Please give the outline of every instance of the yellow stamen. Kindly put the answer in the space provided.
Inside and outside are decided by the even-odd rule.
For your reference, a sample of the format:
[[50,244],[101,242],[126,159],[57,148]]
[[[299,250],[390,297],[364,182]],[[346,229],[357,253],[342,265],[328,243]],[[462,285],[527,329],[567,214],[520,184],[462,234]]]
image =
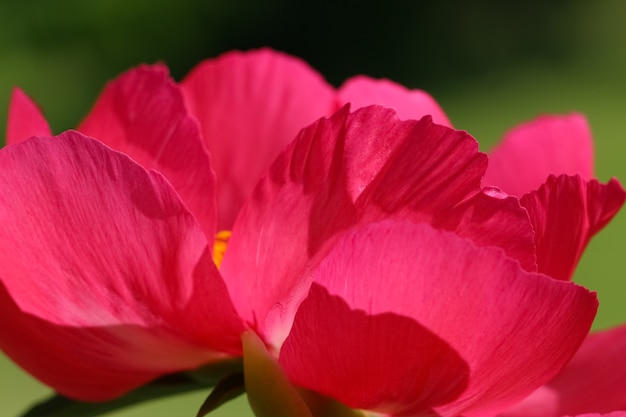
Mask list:
[[231,236],[231,231],[224,230],[217,233],[216,238],[214,245],[214,249],[213,258],[214,262],[218,269],[220,268],[224,255],[226,251],[228,242]]

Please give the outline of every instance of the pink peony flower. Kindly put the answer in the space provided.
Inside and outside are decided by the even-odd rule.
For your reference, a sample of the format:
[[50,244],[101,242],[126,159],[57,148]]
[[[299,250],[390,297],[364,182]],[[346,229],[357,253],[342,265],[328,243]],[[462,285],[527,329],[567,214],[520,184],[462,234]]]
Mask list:
[[[487,161],[470,136],[423,120],[398,122],[390,111],[371,107],[351,114],[341,112],[302,131],[265,176],[237,219],[221,271],[228,280],[234,302],[241,316],[261,335],[293,384],[335,399],[351,407],[393,415],[493,415],[509,407],[556,374],[576,350],[588,330],[577,327],[588,320],[578,314],[591,312],[591,305],[574,307],[572,295],[581,288],[544,274],[554,266],[534,261],[568,255],[556,270],[563,276],[579,258],[549,243],[561,238],[577,248],[623,204],[624,194],[617,181],[604,185],[575,176],[551,177],[542,188],[519,199],[479,186]],[[312,222],[325,226],[320,232],[297,227]],[[545,226],[564,217],[568,220],[569,228]],[[274,236],[289,237],[288,247]]]
[[[492,165],[467,133],[454,130],[437,104],[424,92],[409,91],[390,82],[356,77],[335,91],[301,61],[265,49],[249,53],[231,53],[199,65],[178,87],[168,77],[164,66],[139,67],[109,84],[79,129],[52,138],[47,123],[30,100],[17,89],[12,98],[6,145],[0,152],[0,219],[5,226],[0,233],[0,348],[25,369],[61,393],[77,399],[99,401],[113,398],[166,373],[189,369],[242,354],[240,336],[247,329],[254,331],[292,384],[356,408],[392,415],[490,416],[506,410],[548,382],[552,394],[581,376],[564,367],[587,336],[597,305],[595,295],[569,281],[586,243],[618,212],[626,195],[616,179],[604,185],[592,178],[591,138],[582,116],[542,118],[514,130],[492,155]],[[623,333],[590,337],[572,363],[589,364]],[[607,412],[597,405],[567,408],[567,413]],[[397,112],[378,106],[355,109],[371,103],[393,106]],[[623,408],[615,394],[610,410]]]

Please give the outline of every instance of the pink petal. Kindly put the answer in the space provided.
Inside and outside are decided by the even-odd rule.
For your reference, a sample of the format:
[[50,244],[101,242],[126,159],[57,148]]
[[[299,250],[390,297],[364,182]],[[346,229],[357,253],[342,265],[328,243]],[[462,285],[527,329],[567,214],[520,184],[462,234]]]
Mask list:
[[302,269],[323,255],[340,232],[359,223],[367,223],[391,217],[430,222],[443,229],[456,231],[482,245],[501,246],[531,271],[535,266],[532,230],[526,213],[516,199],[492,195],[479,189],[486,164],[486,155],[478,153],[476,142],[465,133],[432,123],[428,117],[420,121],[398,121],[394,111],[377,106],[360,109],[351,115],[347,106],[328,119],[323,119],[303,130],[295,141],[279,156],[242,210],[234,229],[221,269],[240,314],[269,343],[279,345],[286,335],[297,306],[308,290],[309,283],[302,275]]
[[482,184],[500,187],[506,193],[520,197],[539,187],[549,175],[567,174],[572,175],[579,174],[585,179],[593,178],[593,148],[591,132],[584,116],[577,114],[566,116],[544,116],[519,126],[506,133],[501,143],[490,153],[489,166]]
[[615,411],[604,414],[592,413],[587,414],[583,414],[574,416],[575,417],[626,417],[626,411]]
[[410,90],[392,81],[385,79],[375,79],[365,76],[357,76],[347,80],[341,87],[338,92],[340,104],[351,102],[354,109],[376,104],[395,109],[400,119],[411,119],[418,120],[429,114],[435,123],[451,127],[451,123],[437,102],[426,92],[419,90]]
[[186,369],[241,353],[239,336],[242,326],[228,297],[226,288],[212,261],[205,237],[196,221],[164,178],[157,173],[148,172],[125,156],[75,132],[68,132],[56,138],[35,138],[0,150],[0,222],[4,225],[0,230],[0,348],[29,372],[65,395],[84,400],[105,400],[115,397],[164,373]]
[[411,318],[391,313],[368,314],[357,307],[351,308],[342,298],[329,294],[325,288],[314,283],[309,294],[298,311],[293,329],[282,348],[280,360],[291,380],[298,385],[337,399],[351,407],[381,412],[408,415],[418,410],[428,413],[432,407],[452,401],[466,388],[469,374],[468,366],[446,342]]
[[148,170],[154,169],[165,176],[200,223],[208,239],[213,240],[215,233],[216,212],[215,205],[215,181],[208,154],[204,146],[199,125],[186,109],[182,93],[177,85],[169,78],[167,68],[161,65],[139,67],[126,73],[107,85],[88,117],[80,124],[79,131],[100,140],[114,149],[125,153]]
[[50,136],[51,132],[48,124],[37,105],[19,88],[14,88],[12,92],[7,123],[6,145],[18,143],[33,136]]
[[588,337],[569,364],[554,378],[547,384],[534,392],[520,403],[505,412],[502,416],[547,417],[557,417],[562,415],[592,413],[609,413],[614,410],[626,410],[626,363],[623,358],[626,351],[626,324],[613,329],[592,334]]
[[604,414],[600,414],[596,413],[585,414],[574,416],[575,417],[626,417],[626,411],[615,411]]
[[345,234],[312,273],[314,285],[296,315],[292,329],[280,352],[279,361],[294,384],[334,397],[350,406],[397,415],[427,415],[431,408],[440,416],[471,416],[492,414],[523,397],[557,373],[582,342],[594,318],[597,306],[595,295],[571,283],[555,281],[544,275],[526,272],[496,248],[478,248],[470,242],[424,224],[387,221]]
[[557,279],[570,280],[584,249],[592,237],[604,227],[620,209],[624,202],[626,194],[618,181],[614,178],[606,184],[601,184],[596,179],[587,181],[579,176],[567,176],[563,175],[558,177],[550,176],[542,187],[522,197],[521,203],[528,211],[535,233],[535,240],[538,270]]
[[516,197],[506,195],[497,189],[486,189],[481,192],[447,210],[443,210],[436,214],[432,221],[433,226],[441,229],[455,232],[458,236],[470,239],[478,246],[495,246],[503,249],[508,256],[519,261],[522,267],[529,272],[537,272],[534,241],[534,233],[527,214]]
[[[533,231],[526,212],[520,205],[518,200],[493,189],[480,190],[480,182],[486,167],[486,155],[479,153],[476,141],[467,133],[432,124],[427,117],[417,123],[404,125],[413,130],[402,138],[390,132],[386,134],[370,135],[376,142],[361,140],[352,142],[356,149],[348,149],[348,152],[362,153],[357,149],[367,146],[373,149],[367,156],[381,162],[371,170],[376,176],[358,198],[357,210],[365,212],[362,222],[382,220],[391,216],[432,223],[438,228],[454,231],[461,236],[469,238],[479,245],[502,247],[510,257],[519,260],[523,267],[530,271],[536,271],[536,261],[534,254]],[[380,131],[387,129],[391,121],[379,121]],[[363,172],[363,168],[355,163],[352,168],[354,172]],[[378,158],[376,149],[385,149]],[[391,153],[384,148],[392,149]]]
[[252,193],[253,188],[278,154],[296,135],[301,128],[335,110],[333,89],[324,81],[322,77],[301,60],[267,49],[248,52],[230,52],[214,60],[207,60],[196,67],[181,84],[190,110],[196,115],[201,124],[207,147],[212,155],[218,182],[218,228],[222,230],[231,228],[242,204]]
[[275,161],[268,174],[264,176],[251,197],[243,207],[235,225],[220,271],[225,278],[235,305],[241,317],[267,342],[271,340],[279,344],[289,326],[295,312],[295,305],[306,293],[309,283],[301,279],[302,269],[334,234],[350,226],[355,220],[353,204],[346,190],[345,168],[342,161],[343,141],[337,141],[337,135],[343,130],[348,130],[349,109],[346,107],[329,119],[323,119],[302,131],[298,137]]

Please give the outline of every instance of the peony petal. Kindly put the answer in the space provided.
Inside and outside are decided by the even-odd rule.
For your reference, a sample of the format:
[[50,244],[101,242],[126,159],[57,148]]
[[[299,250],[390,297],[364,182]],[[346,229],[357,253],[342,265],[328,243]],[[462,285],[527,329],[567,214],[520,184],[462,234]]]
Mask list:
[[563,176],[550,176],[542,187],[522,197],[521,203],[528,211],[535,233],[537,260],[539,271],[557,279],[570,280],[584,249],[592,237],[608,223],[623,205],[626,195],[620,183],[615,178],[603,185],[596,180],[585,181],[581,176]]
[[557,417],[562,415],[590,413],[609,413],[614,410],[626,410],[626,363],[623,356],[626,351],[626,324],[613,329],[591,334],[585,341],[574,357],[562,371],[546,385],[538,389],[521,402],[505,412],[502,416],[513,417]]
[[476,143],[468,134],[434,124],[427,117],[419,121],[398,121],[394,111],[377,106],[360,109],[351,114],[347,106],[328,119],[322,119],[304,130],[277,160],[255,190],[254,195],[243,208],[234,229],[221,269],[240,314],[268,343],[279,346],[286,335],[297,306],[308,290],[309,283],[302,275],[303,268],[323,256],[340,232],[359,223],[368,223],[391,217],[430,222],[486,245],[501,246],[531,271],[535,266],[532,230],[525,211],[514,198],[495,197],[480,190],[480,181],[486,165],[486,155],[478,153]]
[[218,226],[220,230],[230,229],[243,203],[252,193],[253,188],[274,159],[295,136],[301,128],[335,110],[333,89],[324,81],[322,77],[301,60],[268,49],[246,52],[230,52],[214,60],[207,60],[197,66],[181,84],[189,107],[201,123],[207,147],[212,155],[218,183]]
[[572,175],[579,174],[585,179],[593,178],[593,147],[591,133],[585,117],[577,113],[566,116],[544,116],[519,126],[506,133],[502,142],[490,153],[488,169],[482,184],[500,187],[506,193],[520,197],[539,187],[549,175],[567,174]]
[[375,79],[365,76],[357,76],[347,80],[341,87],[338,93],[340,104],[351,102],[354,109],[376,104],[395,109],[400,119],[411,119],[418,120],[429,114],[435,123],[451,127],[451,123],[437,102],[426,92],[419,90],[410,90],[392,81],[385,79]]
[[37,105],[19,88],[14,88],[12,92],[7,123],[6,145],[18,143],[33,136],[49,136],[52,134],[48,124]]
[[0,230],[0,315],[1,319],[0,348],[25,369],[64,395],[83,400],[105,400],[115,397],[164,373],[186,369],[241,353],[239,336],[242,326],[228,297],[227,290],[212,261],[206,240],[198,224],[163,177],[153,172],[149,173],[128,158],[76,132],[68,132],[56,138],[35,138],[0,150],[0,222],[4,225]]
[[[412,131],[401,139],[393,133],[370,135],[378,141],[373,147],[368,141],[351,142],[357,148],[368,146],[375,150],[365,155],[376,156],[376,149],[390,148],[394,151],[380,159],[384,161],[370,170],[377,175],[359,197],[356,210],[364,212],[362,222],[382,220],[390,216],[428,222],[444,230],[454,231],[460,236],[469,238],[479,245],[501,247],[511,257],[520,261],[523,267],[530,271],[536,271],[536,261],[534,254],[533,232],[526,213],[517,200],[493,189],[480,190],[480,181],[486,167],[486,156],[478,151],[476,141],[466,133],[433,124],[427,117],[412,126]],[[380,122],[381,130],[387,129],[390,121]],[[354,163],[353,172],[361,171],[363,167]],[[364,152],[348,148],[347,153],[359,153]]]
[[214,239],[216,225],[215,198],[215,181],[208,154],[204,146],[199,125],[186,109],[180,88],[169,78],[167,68],[161,65],[139,67],[126,73],[107,85],[90,113],[78,129],[85,134],[100,140],[112,148],[125,153],[148,170],[154,169],[165,176],[200,223],[208,239]]
[[572,417],[626,417],[626,411],[613,411],[608,413],[604,414],[593,413],[577,415]]
[[323,119],[302,131],[298,137],[276,160],[269,171],[256,188],[253,195],[243,207],[235,225],[220,271],[225,278],[235,305],[240,315],[267,343],[279,345],[286,335],[297,304],[306,293],[309,283],[301,279],[302,269],[322,248],[332,236],[355,222],[355,215],[351,199],[346,190],[342,140],[336,137],[348,131],[349,109],[347,106],[329,119]]
[[433,406],[454,400],[467,386],[469,370],[467,365],[447,343],[413,319],[392,313],[368,314],[357,307],[352,308],[339,297],[330,295],[324,287],[314,283],[307,297],[298,310],[292,331],[286,340],[281,352],[280,361],[292,381],[301,386],[335,398],[351,407],[395,414],[411,414],[416,410],[431,414]]
[[343,401],[350,406],[402,415],[425,415],[432,409],[440,416],[474,416],[494,413],[526,395],[558,372],[582,342],[594,318],[597,306],[596,296],[575,284],[556,281],[544,275],[526,272],[496,248],[478,248],[470,242],[422,223],[387,221],[346,233],[312,273],[314,285],[296,315],[291,332],[282,347],[279,360],[293,383]]
[[258,185],[253,196],[243,208],[234,229],[221,269],[227,281],[240,315],[253,326],[266,342],[271,339],[279,346],[286,335],[297,304],[306,293],[309,283],[301,281],[301,270],[328,242],[334,235],[359,221],[353,203],[374,178],[395,150],[411,133],[415,122],[399,122],[393,111],[379,107],[366,108],[351,115],[347,106],[328,119],[323,119],[303,130],[295,141],[276,159],[269,172]]
[[530,272],[537,272],[537,263],[535,255],[534,233],[527,214],[516,197],[509,196],[496,189],[487,188],[453,207],[439,212],[435,216],[432,221],[432,225],[443,230],[454,231],[458,236],[468,238],[478,246],[495,246],[503,249],[508,256],[519,261],[522,268]]

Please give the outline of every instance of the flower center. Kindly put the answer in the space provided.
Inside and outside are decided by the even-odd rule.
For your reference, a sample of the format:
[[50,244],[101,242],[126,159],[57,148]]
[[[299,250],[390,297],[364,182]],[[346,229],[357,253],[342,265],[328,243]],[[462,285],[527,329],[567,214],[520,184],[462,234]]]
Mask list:
[[232,232],[225,230],[217,233],[214,245],[213,260],[219,270],[225,253],[227,248],[228,240],[230,239]]

